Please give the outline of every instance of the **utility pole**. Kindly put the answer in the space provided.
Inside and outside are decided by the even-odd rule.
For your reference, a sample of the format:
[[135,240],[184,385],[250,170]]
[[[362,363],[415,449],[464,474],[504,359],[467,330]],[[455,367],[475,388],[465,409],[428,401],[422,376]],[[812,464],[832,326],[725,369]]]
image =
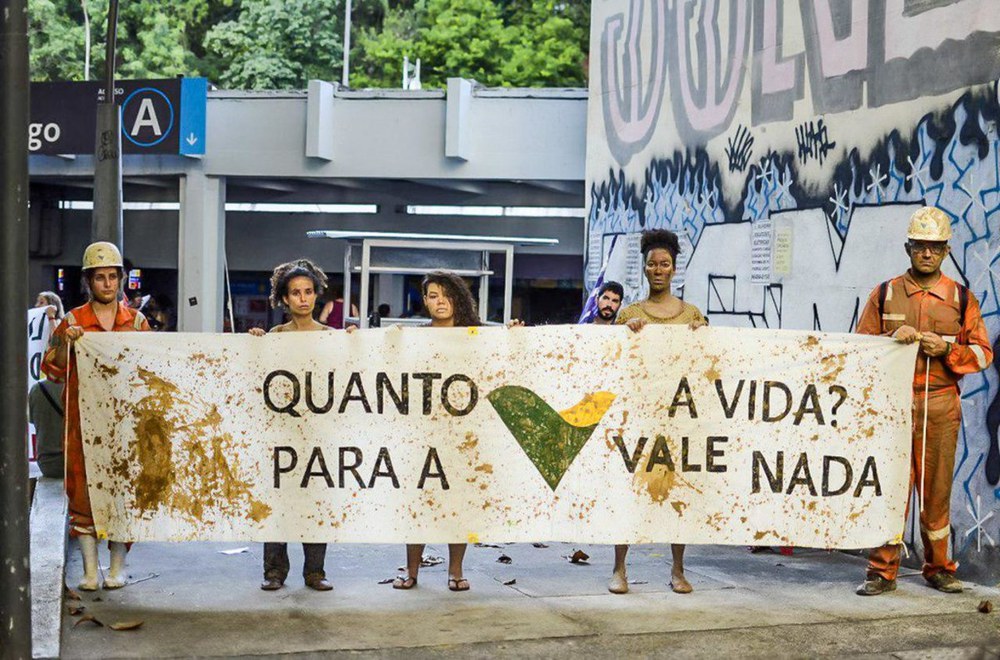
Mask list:
[[6,658],[31,659],[31,598],[29,564],[29,488],[27,450],[27,327],[25,314],[28,285],[28,169],[29,75],[26,0],[0,0],[0,133],[3,137],[0,158],[0,184],[3,190],[0,207],[0,299],[5,301],[2,313],[4,330],[0,335],[2,351],[0,363],[0,655]]
[[115,71],[118,0],[110,0],[108,16],[104,95],[97,105],[97,135],[95,149],[94,198],[91,233],[92,241],[110,241],[123,251],[122,181],[120,110],[115,97]]
[[349,62],[350,40],[351,26],[352,0],[346,0],[345,9],[345,21],[343,47],[342,85],[345,88],[349,88]]

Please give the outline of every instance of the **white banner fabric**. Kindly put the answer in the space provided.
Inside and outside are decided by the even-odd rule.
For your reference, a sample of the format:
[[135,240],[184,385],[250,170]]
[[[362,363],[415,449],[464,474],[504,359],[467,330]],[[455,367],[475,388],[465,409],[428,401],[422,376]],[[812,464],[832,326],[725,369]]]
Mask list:
[[28,391],[41,377],[41,362],[48,343],[51,330],[49,321],[46,315],[46,308],[32,308],[27,311],[27,332],[28,338],[27,353],[29,370],[28,381]]
[[77,343],[83,435],[91,499],[98,534],[117,540],[228,540],[393,543],[570,541],[594,543],[659,542],[846,548],[872,547],[894,539],[902,533],[910,468],[912,380],[916,348],[878,337],[786,331],[648,326],[636,334],[622,327],[552,326],[535,328],[379,329],[354,333],[283,333],[258,338],[247,335],[91,333]]

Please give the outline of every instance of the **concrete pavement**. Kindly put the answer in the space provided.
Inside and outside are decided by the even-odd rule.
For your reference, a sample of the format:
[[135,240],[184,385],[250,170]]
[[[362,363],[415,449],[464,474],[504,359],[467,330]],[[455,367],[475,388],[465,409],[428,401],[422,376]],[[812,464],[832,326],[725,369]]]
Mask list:
[[[260,656],[294,654],[310,657],[349,655],[400,657],[588,656],[771,657],[855,656],[934,657],[946,651],[953,657],[993,657],[1000,653],[1000,612],[980,615],[975,606],[985,598],[1000,606],[1000,590],[973,584],[961,595],[944,595],[925,586],[921,577],[910,571],[895,594],[866,599],[852,594],[865,572],[861,557],[810,550],[789,557],[771,553],[751,554],[742,548],[690,547],[686,564],[695,593],[681,596],[668,591],[669,546],[635,546],[630,554],[631,594],[616,597],[605,590],[613,556],[611,547],[551,544],[546,549],[523,544],[469,548],[465,569],[473,590],[455,594],[446,590],[446,563],[422,570],[418,588],[405,593],[378,582],[393,577],[405,554],[401,545],[329,545],[326,567],[335,589],[327,593],[312,592],[301,583],[301,546],[291,545],[292,573],[283,591],[266,593],[259,590],[262,545],[248,544],[246,553],[220,554],[245,544],[188,543],[184,544],[137,544],[128,558],[132,584],[121,590],[82,594],[84,610],[106,623],[142,620],[139,630],[118,632],[86,622],[74,627],[80,616],[63,615],[63,658]],[[75,584],[82,568],[74,545],[67,568],[68,584]],[[578,546],[591,555],[590,564],[574,565],[563,558]],[[425,554],[447,557],[447,547],[428,546]],[[512,558],[510,564],[496,562],[502,553]]]

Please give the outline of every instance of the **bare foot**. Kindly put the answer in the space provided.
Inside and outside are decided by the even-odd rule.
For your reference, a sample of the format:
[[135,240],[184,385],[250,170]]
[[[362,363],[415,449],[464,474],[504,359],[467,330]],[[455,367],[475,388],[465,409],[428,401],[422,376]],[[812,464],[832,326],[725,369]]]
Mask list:
[[675,593],[684,594],[690,593],[694,590],[691,584],[690,584],[682,573],[672,573],[671,578],[671,588]]
[[122,588],[127,584],[127,579],[125,575],[117,575],[113,573],[109,573],[104,583],[104,588],[110,590]]
[[99,584],[97,576],[90,576],[84,575],[83,579],[78,583],[77,588],[81,591],[97,591]]
[[628,593],[629,589],[626,575],[624,571],[614,572],[608,584],[608,591],[615,594],[624,594]]

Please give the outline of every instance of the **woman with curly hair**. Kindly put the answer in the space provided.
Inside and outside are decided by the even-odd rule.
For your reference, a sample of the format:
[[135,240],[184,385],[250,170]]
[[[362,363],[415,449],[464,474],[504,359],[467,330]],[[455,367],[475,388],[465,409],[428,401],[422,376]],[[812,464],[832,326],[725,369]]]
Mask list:
[[[673,295],[671,291],[671,282],[675,272],[675,265],[679,250],[679,241],[677,235],[668,230],[652,230],[643,232],[640,243],[645,276],[649,286],[649,292],[646,298],[621,309],[615,323],[627,325],[633,332],[639,332],[646,324],[663,324],[686,325],[693,330],[707,324],[707,320],[698,308]],[[610,592],[618,594],[627,593],[626,558],[629,545],[616,545],[613,574],[608,586]],[[684,574],[683,557],[685,548],[684,544],[672,544],[673,563],[670,584],[675,593],[690,593],[693,589]]]
[[[270,332],[327,331],[331,328],[314,320],[313,315],[317,299],[324,291],[329,280],[320,268],[305,258],[278,265],[274,270],[270,281],[271,285],[270,304],[274,309],[285,309],[291,318],[288,322],[271,328]],[[264,543],[264,578],[260,588],[269,591],[281,589],[290,569],[286,543]],[[327,544],[303,543],[304,558],[303,577],[307,586],[318,591],[329,591],[333,587],[326,579],[324,566]],[[252,328],[249,332],[254,336],[265,336],[262,328]]]
[[[475,301],[467,284],[461,277],[446,271],[434,271],[424,276],[421,286],[424,306],[431,320],[425,327],[466,327],[482,325],[476,309]],[[463,562],[468,544],[449,544],[449,569],[448,588],[452,591],[467,591],[470,587],[468,580],[463,575]],[[406,544],[406,575],[397,577],[392,584],[395,589],[410,589],[416,586],[418,573],[425,544]]]

